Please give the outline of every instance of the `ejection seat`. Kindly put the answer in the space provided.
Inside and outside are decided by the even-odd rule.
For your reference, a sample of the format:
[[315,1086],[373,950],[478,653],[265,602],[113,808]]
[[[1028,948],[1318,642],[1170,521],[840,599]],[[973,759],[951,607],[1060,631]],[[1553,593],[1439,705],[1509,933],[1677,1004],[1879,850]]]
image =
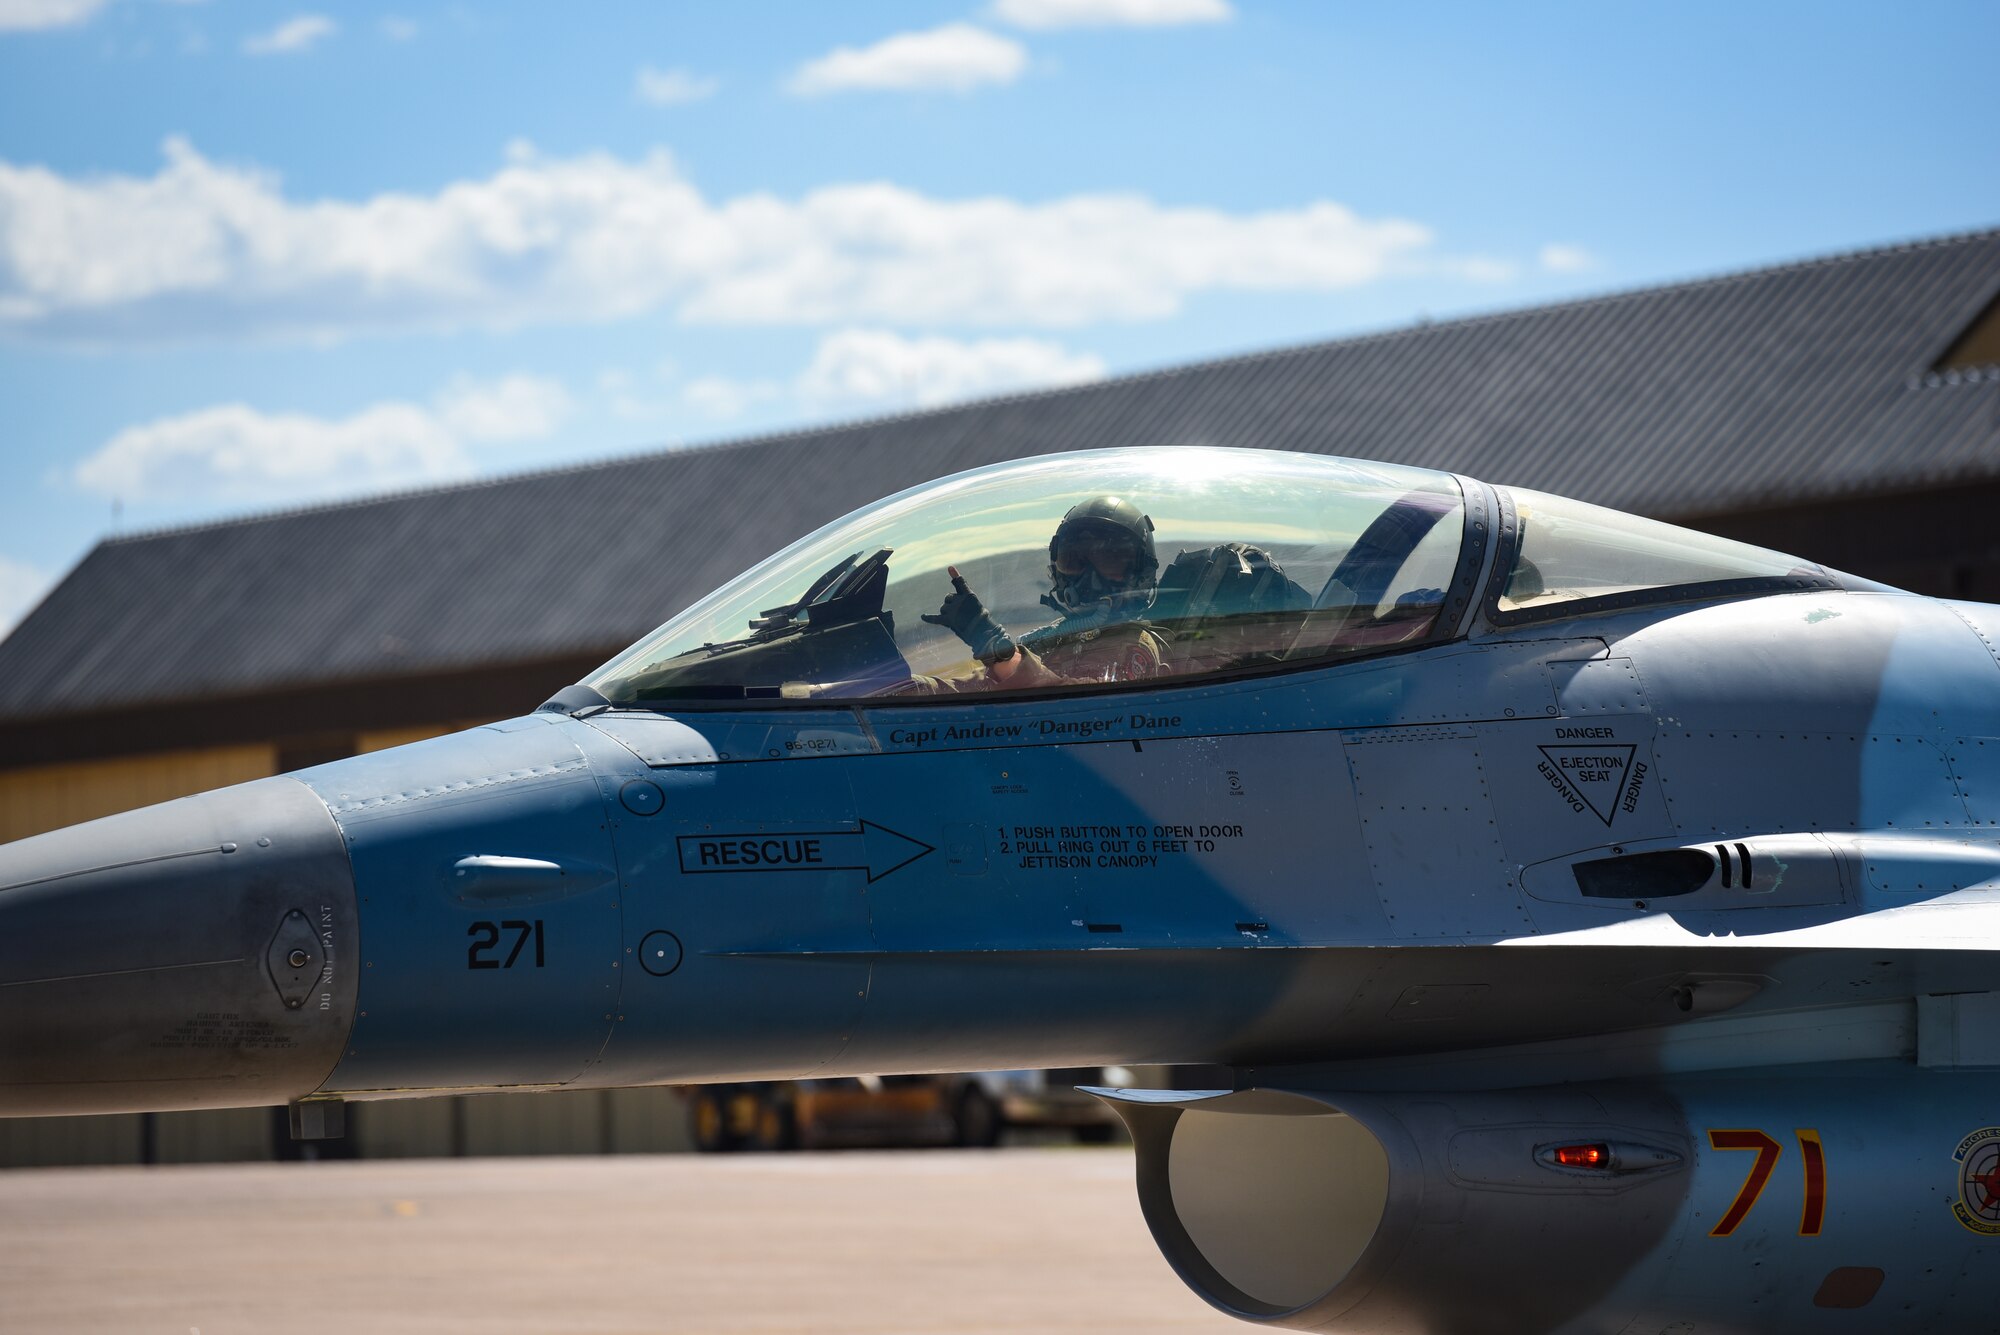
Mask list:
[[1162,570],[1148,619],[1168,640],[1167,667],[1174,674],[1209,672],[1280,661],[1292,645],[1313,599],[1263,549],[1237,541],[1198,551],[1183,551]]

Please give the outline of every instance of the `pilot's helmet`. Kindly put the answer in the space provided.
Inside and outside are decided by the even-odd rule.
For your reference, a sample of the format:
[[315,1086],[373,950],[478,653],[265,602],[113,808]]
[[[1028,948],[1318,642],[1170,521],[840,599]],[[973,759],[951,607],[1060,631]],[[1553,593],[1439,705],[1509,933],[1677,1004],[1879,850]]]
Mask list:
[[1121,497],[1106,495],[1079,502],[1065,514],[1049,544],[1050,572],[1053,601],[1071,612],[1122,594],[1151,590],[1155,586],[1159,566],[1153,537],[1154,523],[1135,504]]

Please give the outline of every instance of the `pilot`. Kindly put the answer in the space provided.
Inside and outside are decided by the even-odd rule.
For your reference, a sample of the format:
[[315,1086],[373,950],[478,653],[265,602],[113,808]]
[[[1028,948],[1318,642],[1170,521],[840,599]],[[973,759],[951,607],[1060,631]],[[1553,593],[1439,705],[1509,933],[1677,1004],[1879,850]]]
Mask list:
[[951,568],[953,589],[936,614],[921,619],[953,630],[985,670],[980,677],[956,680],[920,679],[924,688],[947,691],[975,689],[1027,689],[1046,686],[1145,679],[1160,673],[1167,642],[1142,620],[1152,603],[1159,568],[1151,519],[1128,499],[1102,495],[1076,504],[1063,517],[1048,545],[1050,590],[1039,600],[1058,614],[1057,621],[1021,636],[1018,642],[992,617],[955,568]]

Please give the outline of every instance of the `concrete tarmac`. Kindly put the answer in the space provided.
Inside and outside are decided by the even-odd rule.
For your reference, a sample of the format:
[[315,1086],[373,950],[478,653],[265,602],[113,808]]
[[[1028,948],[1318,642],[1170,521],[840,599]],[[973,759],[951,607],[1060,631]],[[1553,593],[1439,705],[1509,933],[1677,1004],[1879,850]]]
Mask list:
[[1157,1252],[1138,1210],[1130,1148],[950,1150],[709,1157],[673,1155],[14,1170],[0,1174],[0,1331],[249,1335],[318,1331],[486,1335],[507,1332],[649,1335],[677,1332],[985,1335],[1244,1331],[1187,1291]]

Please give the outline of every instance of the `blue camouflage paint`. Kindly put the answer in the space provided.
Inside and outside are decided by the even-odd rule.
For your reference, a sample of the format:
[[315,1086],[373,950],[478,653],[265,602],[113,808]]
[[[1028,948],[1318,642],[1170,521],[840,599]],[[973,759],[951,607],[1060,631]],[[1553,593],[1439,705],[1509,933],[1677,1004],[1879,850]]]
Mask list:
[[[42,950],[0,956],[0,982],[20,989],[0,1056],[0,1110],[215,1100],[216,1061],[239,1063],[244,1097],[379,1097],[446,1089],[597,1086],[920,1071],[1174,1062],[1211,1064],[1231,1089],[1121,1095],[1137,1138],[1141,1203],[1169,1261],[1209,1302],[1245,1318],[1322,1329],[1644,1333],[1981,1328],[1998,1234],[1982,1231],[1981,1132],[2000,1122],[2000,608],[1919,598],[1826,573],[1620,592],[1498,614],[1528,510],[1472,482],[1466,523],[1495,529],[1463,551],[1435,639],[1233,679],[1155,679],[1038,698],[741,699],[613,709],[587,689],[536,714],[0,849],[0,921],[30,922]],[[97,947],[89,904],[154,903],[165,893],[204,904],[195,927]],[[326,1010],[294,1039],[260,951],[311,940],[291,990],[329,958]],[[200,985],[147,984],[163,1020],[132,1013],[128,983],[93,1011],[74,980],[205,969]],[[1749,1135],[1780,1147],[1768,1181],[1731,1231],[1714,1231],[1744,1190]],[[1625,1177],[1550,1167],[1551,1152],[1600,1144]],[[1309,1145],[1322,1128],[1329,1160],[1258,1163],[1258,1145]],[[769,624],[801,639],[821,628],[793,606]],[[284,914],[309,908],[333,926],[322,943]],[[196,868],[231,868],[226,904]],[[1286,1191],[1332,1163],[1324,1189]]]

